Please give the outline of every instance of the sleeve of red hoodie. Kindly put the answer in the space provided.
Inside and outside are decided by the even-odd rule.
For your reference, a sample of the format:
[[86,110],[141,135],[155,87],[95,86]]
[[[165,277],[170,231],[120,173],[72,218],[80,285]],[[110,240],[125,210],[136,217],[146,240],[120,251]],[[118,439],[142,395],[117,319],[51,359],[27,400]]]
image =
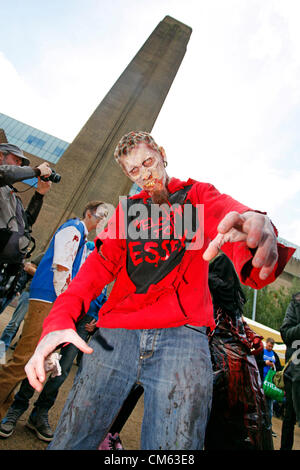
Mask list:
[[123,257],[126,256],[125,250],[126,246],[120,222],[124,220],[122,216],[120,218],[120,204],[109,222],[107,227],[95,240],[95,249],[88,257],[73,280],[71,282],[66,291],[59,296],[54,303],[50,313],[44,321],[41,339],[47,334],[52,331],[71,328],[75,330],[75,323],[81,315],[88,311],[91,301],[98,297],[106,285],[113,281],[124,262]]
[[[248,248],[245,242],[235,242],[233,243],[226,243],[222,246],[222,250],[232,261],[239,277],[242,283],[256,289],[259,289],[273,282],[282,272],[285,266],[293,254],[295,249],[277,243],[278,253],[278,260],[270,276],[265,280],[260,280],[259,275],[260,269],[252,267],[252,261],[256,250]],[[254,210],[242,204],[226,194],[221,194],[212,184],[204,184],[196,183],[197,198],[204,206],[204,231],[211,241],[217,236],[217,226],[227,213],[234,211],[241,213]],[[276,235],[278,235],[276,227],[272,224]]]

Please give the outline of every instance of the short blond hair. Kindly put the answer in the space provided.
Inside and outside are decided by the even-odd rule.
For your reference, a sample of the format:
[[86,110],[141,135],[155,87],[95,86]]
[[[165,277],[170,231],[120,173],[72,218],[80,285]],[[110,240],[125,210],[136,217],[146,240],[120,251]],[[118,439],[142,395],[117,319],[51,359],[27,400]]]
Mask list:
[[132,131],[123,136],[120,140],[114,152],[114,157],[119,164],[119,160],[122,155],[126,155],[135,147],[140,143],[144,143],[150,146],[154,151],[160,152],[159,147],[153,138],[150,134],[144,131]]

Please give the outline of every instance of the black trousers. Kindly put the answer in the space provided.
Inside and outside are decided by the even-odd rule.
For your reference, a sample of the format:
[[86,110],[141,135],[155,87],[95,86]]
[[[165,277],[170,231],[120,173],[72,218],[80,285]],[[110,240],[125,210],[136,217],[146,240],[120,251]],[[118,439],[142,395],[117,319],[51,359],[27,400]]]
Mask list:
[[[75,358],[79,350],[71,343],[61,349],[60,353],[62,356],[60,360],[61,370],[62,368],[62,374],[53,378],[50,375],[43,389],[34,405],[37,408],[45,409],[49,410],[54,404],[60,388],[68,376]],[[27,378],[23,380],[20,388],[14,399],[13,407],[20,408],[25,410],[29,407],[29,402],[36,391],[31,386]],[[86,341],[87,341],[90,335],[85,329],[85,325],[94,319],[89,315],[85,315],[76,325],[76,330],[79,336]]]
[[285,411],[282,425],[281,440],[281,446],[280,450],[292,450],[293,445],[294,441],[294,427],[296,423],[296,415],[293,403],[292,386],[292,381],[285,377],[284,379],[286,396]]

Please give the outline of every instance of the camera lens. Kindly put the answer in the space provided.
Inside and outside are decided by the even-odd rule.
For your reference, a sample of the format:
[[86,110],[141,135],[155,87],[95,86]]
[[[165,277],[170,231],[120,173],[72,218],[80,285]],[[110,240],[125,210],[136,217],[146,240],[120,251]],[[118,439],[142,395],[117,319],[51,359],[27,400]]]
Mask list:
[[54,183],[59,183],[61,179],[61,176],[57,173],[53,172],[50,177],[49,179]]
[[61,179],[61,175],[60,175],[53,170],[51,170],[51,173],[49,177],[42,177],[40,178],[44,181],[50,181],[54,183],[59,183]]

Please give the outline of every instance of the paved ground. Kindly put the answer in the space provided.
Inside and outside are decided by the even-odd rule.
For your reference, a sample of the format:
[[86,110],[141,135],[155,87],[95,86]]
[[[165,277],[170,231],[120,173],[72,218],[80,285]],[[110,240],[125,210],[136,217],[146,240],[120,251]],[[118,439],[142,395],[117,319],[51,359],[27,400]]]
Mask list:
[[[32,400],[32,404],[20,419],[17,424],[14,434],[8,439],[0,439],[0,450],[41,450],[46,448],[48,444],[43,442],[36,437],[35,433],[26,427],[25,425],[32,409],[33,404],[38,395],[37,391]],[[140,430],[143,412],[143,400],[141,398],[130,418],[124,427],[122,433],[122,441],[126,449],[131,450],[139,449],[140,445]],[[77,366],[74,364],[68,377],[60,390],[55,404],[49,413],[49,422],[52,428],[55,429],[61,412],[77,371]],[[10,319],[14,308],[9,306],[0,316],[0,335]],[[8,350],[6,360],[11,356],[12,351]],[[13,343],[18,339],[19,333]],[[21,324],[20,330],[23,328]]]
[[[47,447],[47,443],[40,441],[32,431],[25,426],[28,417],[32,409],[32,405],[21,418],[18,423],[14,433],[9,439],[0,439],[0,450],[42,450]],[[140,447],[140,431],[143,413],[143,400],[141,397],[135,409],[122,431],[121,435],[124,446],[127,450],[138,450]],[[54,430],[57,423],[58,419],[69,391],[72,385],[77,368],[74,364],[69,376],[61,388],[56,402],[54,406],[50,411],[49,416],[49,422]],[[280,445],[281,426],[282,421],[273,417],[273,430],[277,433],[278,437],[273,439],[275,451],[279,449]],[[9,307],[0,316],[0,335],[9,320],[13,310]],[[300,428],[295,427],[295,433],[294,450],[300,450]],[[33,405],[34,402],[36,394],[31,401]]]

